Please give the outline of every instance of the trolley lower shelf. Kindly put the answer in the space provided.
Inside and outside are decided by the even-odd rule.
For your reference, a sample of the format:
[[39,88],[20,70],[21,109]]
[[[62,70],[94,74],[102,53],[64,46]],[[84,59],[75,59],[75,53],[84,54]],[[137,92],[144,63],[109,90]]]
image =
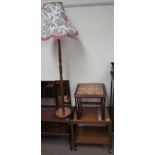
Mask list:
[[79,126],[81,127],[77,127],[77,135],[75,141],[75,143],[80,144],[109,144],[109,138],[108,131],[107,127],[91,126]]
[[112,124],[109,113],[107,108],[105,108],[104,116],[102,120],[100,109],[99,107],[84,107],[83,110],[83,114],[81,118],[79,119],[78,120],[75,112],[74,117],[71,124],[72,141],[72,145],[75,151],[77,147],[77,144],[89,144],[104,145],[108,145],[109,152],[112,152]]

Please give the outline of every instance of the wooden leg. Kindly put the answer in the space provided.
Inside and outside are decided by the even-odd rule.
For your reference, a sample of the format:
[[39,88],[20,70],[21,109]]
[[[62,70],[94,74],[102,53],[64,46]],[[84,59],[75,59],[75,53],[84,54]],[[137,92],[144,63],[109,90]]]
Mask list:
[[72,149],[76,150],[75,149],[75,144],[74,139],[75,141],[74,130],[73,123],[72,120],[70,126],[71,124],[71,145]]
[[79,98],[80,108],[81,116],[83,112],[82,109],[82,98]]
[[70,130],[69,140],[70,148],[71,152],[73,150],[72,139],[72,131],[71,127],[72,129],[72,124],[70,120],[69,124]]
[[101,107],[102,119],[104,119],[105,113],[105,98],[101,98]]
[[112,104],[112,82],[111,80],[111,84],[110,93],[110,114],[111,112],[112,108],[111,110]]
[[80,98],[76,98],[75,100],[76,108],[77,119],[80,119],[82,115],[82,106],[80,102]]
[[74,149],[74,151],[77,151],[77,144],[75,144]]
[[111,122],[108,126],[109,140],[109,146],[108,144],[109,153],[112,153],[112,126]]

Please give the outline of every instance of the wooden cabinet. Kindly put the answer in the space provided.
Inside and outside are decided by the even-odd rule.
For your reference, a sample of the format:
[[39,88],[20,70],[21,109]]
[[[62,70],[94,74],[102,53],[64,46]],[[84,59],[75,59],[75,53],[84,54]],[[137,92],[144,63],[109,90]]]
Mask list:
[[41,104],[42,108],[44,105],[45,107],[48,106],[58,107],[57,93],[56,92],[55,81],[41,81]]
[[[80,104],[82,107],[82,113],[80,117],[77,115],[79,115],[77,111],[76,113],[75,111],[71,126],[72,138],[72,144],[75,151],[78,144],[99,144],[104,145],[104,144],[108,145],[109,151],[110,153],[112,150],[112,123],[109,112],[108,108],[104,107],[102,102],[99,102],[101,106],[91,107],[92,103],[90,103],[90,106],[82,106],[83,103],[83,98],[86,98],[91,96],[91,98],[98,98],[98,96],[101,100],[101,101],[105,100],[105,89],[104,84],[95,84],[91,85],[91,88],[89,87],[90,85],[91,84],[87,85],[86,83],[85,88],[83,91],[79,91],[80,85],[78,85],[75,94],[75,98],[79,97],[80,94],[80,99],[76,99],[76,101],[80,101]],[[77,104],[76,102],[76,106],[80,106]]]
[[[71,124],[72,114],[70,117],[63,119],[57,117],[56,115],[56,111],[59,106],[61,106],[59,103],[59,98],[60,94],[59,90],[60,86],[60,81],[42,81],[41,84],[41,135],[44,136],[68,136],[69,140],[70,147],[72,150],[71,139]],[[72,109],[71,105],[70,94],[69,82],[67,79],[64,83],[65,106],[70,106]]]
[[71,150],[72,149],[71,140],[71,117],[69,117],[65,119],[63,119],[56,117],[55,112],[56,114],[56,108],[52,107],[42,107],[41,110],[41,129],[42,133],[41,131],[42,136],[68,136],[70,145]]
[[[52,106],[58,108],[60,105],[61,107],[59,100],[60,102],[60,81],[58,80],[54,81],[41,81],[41,105],[44,106]],[[71,100],[70,91],[70,87],[69,80],[65,80],[63,81],[64,95],[64,105],[67,106],[71,106]]]
[[55,114],[56,108],[50,107],[42,107],[41,112],[42,129],[42,135],[68,135],[70,134],[69,130],[70,126],[70,122],[71,118],[63,119],[58,118]]

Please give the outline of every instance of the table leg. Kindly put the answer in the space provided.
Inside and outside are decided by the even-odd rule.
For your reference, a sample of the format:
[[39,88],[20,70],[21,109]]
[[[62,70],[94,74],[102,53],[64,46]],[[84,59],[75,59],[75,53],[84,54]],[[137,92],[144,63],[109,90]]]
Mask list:
[[70,130],[70,131],[69,139],[70,147],[71,152],[73,150],[72,139],[72,122],[70,120],[69,124]]
[[108,144],[109,153],[112,153],[112,126],[111,122],[108,126],[109,140],[109,146]]
[[101,107],[102,119],[104,119],[105,113],[105,98],[101,98]]
[[71,124],[71,145],[73,150],[75,150],[75,142],[73,141],[75,141],[74,128],[72,120],[70,126]]

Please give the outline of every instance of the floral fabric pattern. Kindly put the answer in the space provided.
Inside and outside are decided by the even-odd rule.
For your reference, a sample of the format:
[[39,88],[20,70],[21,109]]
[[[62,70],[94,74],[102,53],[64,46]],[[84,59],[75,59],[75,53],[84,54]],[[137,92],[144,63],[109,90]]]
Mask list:
[[43,8],[44,14],[44,21],[41,34],[41,39],[43,40],[47,40],[52,37],[52,38],[59,39],[60,39],[66,36],[73,37],[78,34],[77,30],[75,28],[69,20],[65,13],[62,2],[52,2],[50,3],[44,4]]

